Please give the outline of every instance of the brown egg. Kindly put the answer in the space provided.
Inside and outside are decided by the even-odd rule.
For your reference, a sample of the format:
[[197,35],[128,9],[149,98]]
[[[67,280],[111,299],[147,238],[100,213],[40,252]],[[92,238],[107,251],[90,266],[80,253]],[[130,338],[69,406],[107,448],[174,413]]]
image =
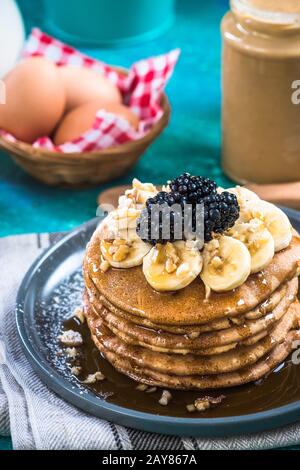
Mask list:
[[69,112],[63,119],[54,137],[54,142],[56,145],[60,145],[64,143],[69,142],[79,137],[88,130],[92,128],[98,110],[103,109],[126,119],[135,130],[138,130],[139,121],[138,117],[127,107],[123,105],[114,103],[104,103],[100,100],[96,100],[85,104]]
[[33,143],[37,138],[51,134],[62,117],[65,107],[65,93],[56,66],[46,59],[37,57],[27,59],[18,65],[6,76],[4,80],[6,87],[6,104],[0,107],[0,128],[5,130],[13,135],[19,140],[29,143]]
[[66,107],[66,111],[69,111],[85,103],[93,100],[100,99],[104,102],[109,102],[122,103],[122,97],[118,88],[108,79],[103,76],[100,72],[96,72],[90,69],[67,66],[57,68],[65,88],[66,98],[67,102]]

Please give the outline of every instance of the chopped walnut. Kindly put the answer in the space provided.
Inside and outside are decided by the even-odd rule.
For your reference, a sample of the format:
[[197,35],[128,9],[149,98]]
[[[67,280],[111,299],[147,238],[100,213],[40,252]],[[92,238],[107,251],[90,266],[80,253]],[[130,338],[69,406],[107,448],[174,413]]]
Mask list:
[[84,379],[83,383],[88,384],[93,384],[97,382],[97,381],[101,381],[105,379],[105,376],[99,371],[97,371],[97,372],[93,374],[89,374],[85,380]]
[[196,410],[202,412],[200,411],[205,411],[211,407],[209,400],[203,399],[196,399],[194,405]]
[[64,345],[73,347],[80,346],[83,344],[83,339],[80,333],[72,330],[66,330],[62,335],[58,336],[58,340]]
[[[104,247],[108,252],[108,253],[112,258],[115,261],[119,262],[125,260],[128,255],[130,251],[130,247],[132,246],[132,242],[128,240],[120,239],[116,239],[107,241],[108,246]],[[108,265],[105,260],[102,258],[100,266],[101,270],[106,271],[109,267],[109,263],[108,261]]]
[[211,408],[212,407],[219,405],[225,398],[225,397],[226,396],[222,395],[218,397],[214,397],[206,396],[195,400],[194,404],[187,405],[187,408],[189,412],[197,411],[202,412],[207,410]]
[[217,238],[213,238],[209,243],[207,243],[203,252],[203,256],[204,260],[207,264],[211,264],[211,262],[215,269],[221,269],[223,265],[223,260],[221,259],[219,250],[220,246],[219,240]]
[[162,395],[159,401],[159,404],[163,406],[167,406],[172,399],[172,394],[167,390],[163,390]]
[[195,406],[194,404],[190,404],[186,406],[188,412],[195,412],[196,410]]
[[173,259],[167,258],[165,266],[167,273],[171,274],[172,273],[177,270],[177,265],[171,260]]
[[140,383],[142,384],[138,384],[136,388],[136,390],[144,392],[145,391],[148,389],[148,385],[144,384]]
[[166,247],[166,254],[167,258],[171,258],[174,262],[174,263],[178,263],[179,259],[178,254],[177,256],[177,251],[173,243],[167,242]]
[[155,193],[157,192],[157,188],[151,183],[143,183],[136,178],[134,178],[132,184],[132,185],[134,189],[138,189],[149,192]]
[[116,239],[112,241],[111,241],[108,249],[108,253],[111,255],[113,260],[119,262],[125,260],[128,255],[129,254],[132,243],[123,239]]
[[72,359],[75,359],[78,354],[78,352],[76,348],[74,347],[68,347],[67,349],[66,347],[66,352],[68,357]]
[[71,369],[71,373],[76,376],[80,375],[82,368],[79,366],[73,366]]
[[[155,195],[158,191],[156,187],[151,183],[143,183],[135,178],[132,183],[132,188],[125,191],[125,195],[119,199],[119,206],[124,207],[124,206],[133,207],[136,205],[140,204],[144,205],[146,203],[147,199]],[[133,202],[131,204],[126,201],[130,200]]]
[[79,307],[77,307],[74,312],[74,317],[76,317],[80,322],[81,323],[83,324],[85,321],[85,317],[84,313],[83,308]]
[[136,203],[136,199],[138,191],[138,188],[134,187],[131,188],[126,190],[125,193],[125,197],[132,200],[135,204]]
[[196,332],[192,332],[187,335],[189,339],[195,339],[199,337],[200,336],[200,332],[194,331]]
[[103,273],[107,272],[110,267],[110,265],[108,261],[103,258],[103,256],[101,256],[100,269]]
[[177,251],[175,247],[172,243],[168,242],[166,245],[165,249],[166,261],[165,266],[166,270],[169,274],[174,272],[175,271],[176,271],[179,266],[179,262],[180,260],[177,254]]
[[125,195],[123,195],[119,197],[118,204],[118,208],[122,209],[125,208],[133,208],[134,206],[134,201],[132,197]]
[[119,262],[124,261],[127,257],[130,251],[130,246],[126,245],[127,244],[123,244],[118,247],[117,246],[117,250],[113,255],[113,261]]

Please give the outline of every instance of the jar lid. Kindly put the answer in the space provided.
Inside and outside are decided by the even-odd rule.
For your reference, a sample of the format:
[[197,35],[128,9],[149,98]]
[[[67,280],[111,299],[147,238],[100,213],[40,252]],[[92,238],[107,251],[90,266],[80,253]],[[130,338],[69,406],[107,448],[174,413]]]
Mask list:
[[300,0],[230,0],[231,7],[232,11],[245,21],[249,22],[253,22],[267,26],[275,27],[277,26],[281,29],[292,29],[300,27]]

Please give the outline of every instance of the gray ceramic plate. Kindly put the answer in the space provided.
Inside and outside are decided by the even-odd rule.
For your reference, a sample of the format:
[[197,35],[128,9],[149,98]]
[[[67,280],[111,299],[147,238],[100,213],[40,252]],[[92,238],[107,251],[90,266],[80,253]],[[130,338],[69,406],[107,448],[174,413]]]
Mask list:
[[[89,390],[82,391],[81,387],[65,375],[62,366],[51,359],[53,344],[52,340],[57,333],[58,320],[70,317],[70,305],[74,302],[79,302],[82,286],[80,269],[86,245],[99,220],[94,219],[67,235],[59,242],[48,250],[34,263],[26,275],[18,292],[16,315],[17,327],[26,355],[39,376],[50,388],[67,401],[89,413],[116,423],[147,431],[178,435],[203,436],[221,436],[253,432],[269,429],[291,423],[300,420],[300,402],[296,401],[287,405],[261,412],[221,418],[178,418],[153,414],[137,411],[109,403]],[[300,231],[300,213],[288,210],[287,213],[295,227]],[[66,283],[66,279],[72,279],[72,291]],[[45,330],[49,336],[45,338]]]

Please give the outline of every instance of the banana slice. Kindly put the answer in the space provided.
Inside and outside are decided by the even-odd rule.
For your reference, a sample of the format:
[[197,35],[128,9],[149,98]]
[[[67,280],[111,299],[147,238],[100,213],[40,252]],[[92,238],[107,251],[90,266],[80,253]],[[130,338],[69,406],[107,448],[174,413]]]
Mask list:
[[112,212],[111,212],[101,221],[97,228],[97,229],[100,239],[107,239],[114,238],[113,233],[113,226],[112,228],[113,221]]
[[237,186],[232,188],[226,189],[227,192],[235,194],[237,197],[238,202],[240,206],[243,206],[246,202],[254,200],[258,201],[260,199],[258,195],[252,191],[244,187],[240,186]]
[[137,209],[143,209],[145,206],[148,199],[155,196],[158,193],[158,189],[151,183],[143,183],[135,178],[132,183],[132,188],[125,191],[124,195],[120,196],[119,201],[119,208],[129,207],[133,207]]
[[235,225],[233,229],[229,232],[229,235],[237,239],[246,245],[250,253],[251,259],[251,273],[257,273],[269,265],[273,258],[275,251],[275,246],[273,238],[270,232],[266,228],[263,222],[258,219],[254,219],[249,222]]
[[200,274],[202,267],[202,257],[198,249],[189,242],[179,241],[172,243],[168,243],[165,245],[158,244],[152,248],[143,261],[143,272],[149,284],[156,290],[161,292],[168,291],[177,291],[187,286]]
[[120,239],[129,241],[138,240],[139,238],[136,232],[137,220],[141,212],[140,210],[134,208],[122,207],[124,208],[119,208],[109,213],[107,217],[102,221],[98,228],[101,239],[108,240]]
[[288,218],[283,211],[278,208],[274,205],[268,202],[260,200],[259,201],[253,200],[246,203],[243,209],[241,217],[247,222],[254,218],[261,220],[273,237],[275,245],[275,253],[288,247],[292,239],[292,228]]
[[102,256],[112,267],[119,268],[130,268],[141,265],[143,261],[143,259],[151,249],[151,245],[147,244],[140,240],[129,241],[127,240],[117,239],[112,241],[105,240],[101,240],[100,244]]
[[203,252],[203,269],[200,276],[206,286],[207,287],[216,292],[222,292],[229,291],[243,284],[251,273],[251,256],[246,246],[240,241],[234,238],[227,236],[222,236],[218,239],[215,239],[205,245]]

